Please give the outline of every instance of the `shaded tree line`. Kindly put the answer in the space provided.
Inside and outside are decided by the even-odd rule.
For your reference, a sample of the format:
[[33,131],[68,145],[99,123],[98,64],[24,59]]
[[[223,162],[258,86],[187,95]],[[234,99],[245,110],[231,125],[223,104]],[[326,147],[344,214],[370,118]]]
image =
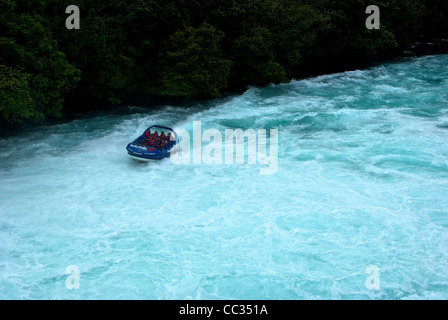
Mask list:
[[[92,109],[159,97],[186,97],[205,98],[218,97],[224,92],[241,90],[248,86],[287,82],[292,78],[356,68],[380,59],[387,59],[398,55],[413,42],[448,35],[448,4],[446,0],[383,0],[377,4],[381,11],[381,30],[367,30],[365,8],[376,1],[352,0],[79,0],[0,0],[0,118],[4,122],[14,123],[24,120],[41,120],[51,117],[58,117],[67,112],[87,111]],[[81,30],[67,30],[65,8],[73,3],[81,9]]]

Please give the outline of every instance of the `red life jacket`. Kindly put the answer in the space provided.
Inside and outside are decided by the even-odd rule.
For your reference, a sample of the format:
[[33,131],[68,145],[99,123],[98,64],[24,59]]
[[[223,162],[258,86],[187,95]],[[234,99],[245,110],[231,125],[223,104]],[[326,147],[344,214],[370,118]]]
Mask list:
[[162,139],[166,137],[165,134],[161,134],[160,137],[160,139]]
[[149,146],[152,147],[154,146],[155,142],[155,140],[150,141],[152,140],[149,141]]
[[162,141],[162,144],[161,145],[164,150],[166,146],[166,141]]
[[150,138],[148,137],[152,134],[150,134],[150,130],[147,130],[145,133],[146,138]]

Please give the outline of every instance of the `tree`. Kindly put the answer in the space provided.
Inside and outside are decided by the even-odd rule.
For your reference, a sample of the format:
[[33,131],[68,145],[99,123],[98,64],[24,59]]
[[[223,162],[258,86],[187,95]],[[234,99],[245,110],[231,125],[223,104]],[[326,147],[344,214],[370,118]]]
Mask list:
[[164,66],[162,73],[162,93],[166,95],[179,96],[191,96],[214,97],[219,96],[222,89],[226,88],[230,69],[231,62],[222,58],[222,56],[219,44],[222,37],[222,34],[209,24],[206,23],[197,28],[188,27],[181,31],[174,33],[166,43],[166,59],[164,59]]
[[249,35],[244,35],[235,41],[233,51],[234,66],[232,69],[232,80],[234,83],[260,85],[265,85],[271,83],[278,83],[288,81],[284,68],[275,60],[274,39],[272,34],[268,28],[253,28]]
[[12,123],[19,122],[24,119],[36,120],[40,120],[44,118],[44,114],[36,109],[29,84],[30,75],[18,70],[13,69],[5,66],[0,66],[0,115],[3,120]]
[[66,60],[64,53],[60,52],[56,41],[45,26],[43,16],[34,13],[31,8],[39,10],[43,7],[43,2],[37,0],[21,3],[17,5],[13,2],[5,0],[0,0],[0,28],[2,32],[0,39],[0,63],[2,70],[1,96],[3,97],[1,113],[3,118],[10,121],[19,122],[23,119],[30,119],[39,120],[48,116],[53,117],[60,117],[65,95],[75,87],[80,78],[80,72]]

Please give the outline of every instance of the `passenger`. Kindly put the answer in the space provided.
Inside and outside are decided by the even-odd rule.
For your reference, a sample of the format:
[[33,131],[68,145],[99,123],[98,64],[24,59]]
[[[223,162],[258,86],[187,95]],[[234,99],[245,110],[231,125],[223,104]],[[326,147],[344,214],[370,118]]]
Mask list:
[[160,135],[161,140],[162,139],[166,138],[165,133],[164,135],[164,131],[162,131]]
[[157,139],[155,143],[155,148],[156,148],[160,150],[161,150],[162,146],[161,147],[162,143],[161,139]]
[[155,139],[152,137],[150,137],[149,141],[149,145],[150,147],[154,147],[155,143]]
[[158,137],[158,131],[157,130],[153,133],[152,137],[155,139]]
[[141,143],[143,147],[144,146],[148,146],[147,145],[149,141],[149,137],[151,136],[151,133],[149,129],[147,130],[146,130],[144,134],[144,138],[143,138]]
[[167,143],[166,139],[162,139],[161,146],[162,149],[164,150],[166,147]]
[[166,137],[167,142],[170,142],[172,138],[171,135],[171,133],[168,133]]

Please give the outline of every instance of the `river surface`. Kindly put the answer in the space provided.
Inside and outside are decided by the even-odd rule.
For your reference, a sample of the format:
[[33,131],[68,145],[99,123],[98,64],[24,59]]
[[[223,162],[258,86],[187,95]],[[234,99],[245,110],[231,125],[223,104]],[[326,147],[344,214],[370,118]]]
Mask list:
[[[107,114],[98,114],[55,125],[33,128],[0,140],[0,299],[401,299],[448,299],[448,54],[410,59],[379,65],[366,70],[332,74],[265,88],[252,88],[243,94],[204,103],[192,103],[187,106],[162,106],[152,109],[126,107]],[[223,133],[227,129],[278,129],[278,167],[274,175],[260,175],[261,164],[174,164],[169,159],[157,163],[143,164],[129,158],[124,147],[149,126],[156,124],[192,131],[194,121],[200,121],[202,130],[215,129]]]

